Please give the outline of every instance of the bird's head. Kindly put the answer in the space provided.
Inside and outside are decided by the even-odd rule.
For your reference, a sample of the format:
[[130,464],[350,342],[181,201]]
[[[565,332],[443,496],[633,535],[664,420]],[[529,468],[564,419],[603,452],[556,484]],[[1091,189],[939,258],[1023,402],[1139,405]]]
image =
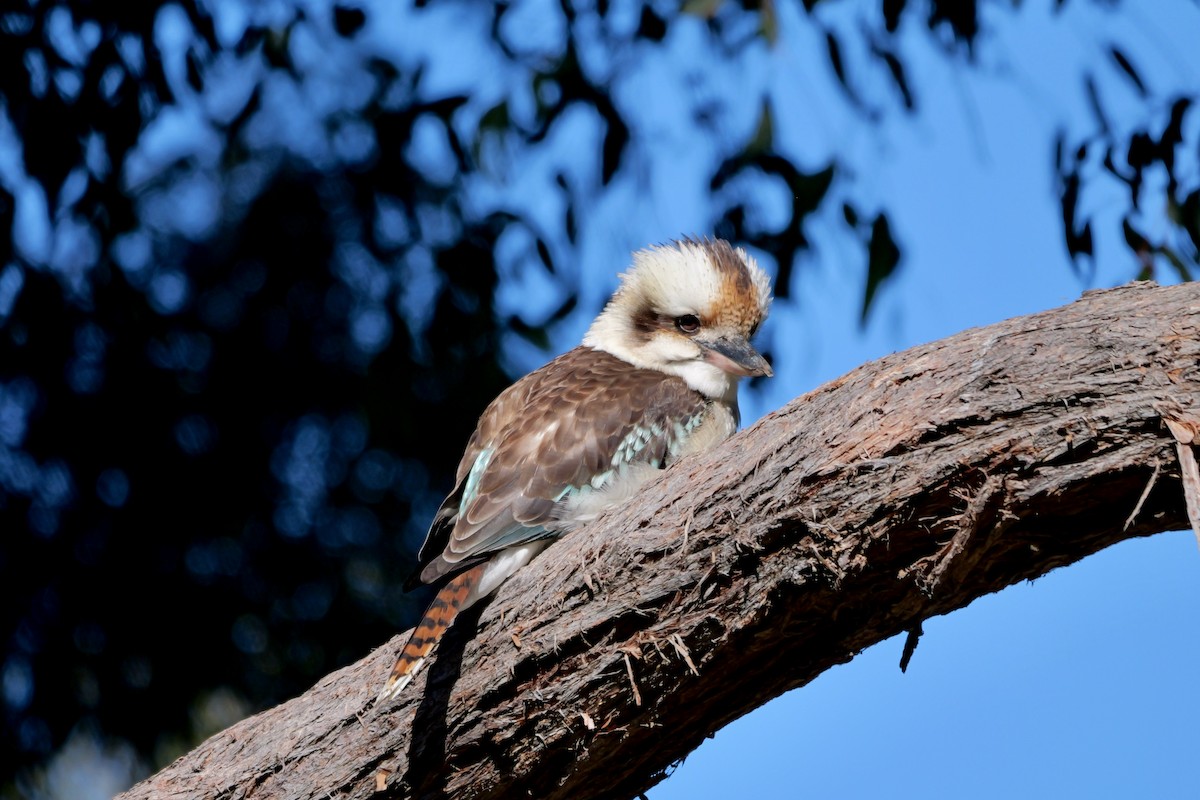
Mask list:
[[644,249],[634,254],[632,268],[622,275],[620,287],[588,331],[583,344],[607,352],[637,366],[680,376],[694,389],[712,398],[736,404],[736,386],[740,377],[773,375],[770,366],[749,342],[767,315],[771,299],[770,280],[750,255],[722,240],[686,240]]

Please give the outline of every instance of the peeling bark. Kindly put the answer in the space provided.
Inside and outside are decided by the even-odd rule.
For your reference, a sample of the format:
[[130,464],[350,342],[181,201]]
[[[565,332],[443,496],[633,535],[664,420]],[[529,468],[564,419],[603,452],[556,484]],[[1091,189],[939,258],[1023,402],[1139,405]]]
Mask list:
[[885,638],[908,630],[910,654],[924,620],[1127,539],[1189,526],[1179,458],[1194,458],[1188,432],[1200,429],[1200,284],[1165,288],[1140,284],[1089,294],[1067,307],[974,330],[871,363],[796,400],[710,453],[670,468],[631,503],[555,544],[502,588],[492,603],[461,618],[428,666],[398,701],[376,707],[373,702],[403,638],[327,677],[301,697],[236,724],[120,797],[127,798],[632,797],[660,780],[663,772],[718,728]]

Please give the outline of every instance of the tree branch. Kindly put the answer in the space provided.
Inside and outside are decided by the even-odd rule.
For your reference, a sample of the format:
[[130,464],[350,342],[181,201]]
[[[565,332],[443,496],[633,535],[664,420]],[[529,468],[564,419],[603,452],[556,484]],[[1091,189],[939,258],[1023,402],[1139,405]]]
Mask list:
[[719,727],[885,638],[907,630],[913,645],[923,620],[1083,557],[1120,540],[1188,526],[1175,440],[1163,419],[1195,430],[1200,398],[1200,284],[1163,288],[1140,284],[1090,294],[1063,308],[974,330],[882,359],[797,399],[713,452],[678,464],[640,494],[638,500],[557,543],[504,586],[483,611],[461,618],[421,677],[394,704],[372,705],[402,638],[326,678],[303,696],[232,726],[125,794],[123,798],[630,797],[645,789]]

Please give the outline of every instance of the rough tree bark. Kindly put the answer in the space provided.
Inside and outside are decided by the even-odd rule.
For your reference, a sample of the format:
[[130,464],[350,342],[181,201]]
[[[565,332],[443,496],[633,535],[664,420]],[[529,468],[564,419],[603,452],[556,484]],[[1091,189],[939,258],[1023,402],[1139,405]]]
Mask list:
[[505,586],[481,614],[461,619],[432,662],[397,703],[373,703],[402,639],[329,676],[301,697],[232,726],[127,793],[122,798],[630,797],[658,782],[663,770],[724,724],[897,632],[918,632],[922,621],[1012,584],[1063,566],[1120,540],[1189,526],[1179,459],[1189,462],[1200,399],[1200,284],[1161,288],[1143,284],[1089,294],[1070,306],[964,333],[871,363],[788,404],[713,452],[670,468],[632,503],[556,544]]

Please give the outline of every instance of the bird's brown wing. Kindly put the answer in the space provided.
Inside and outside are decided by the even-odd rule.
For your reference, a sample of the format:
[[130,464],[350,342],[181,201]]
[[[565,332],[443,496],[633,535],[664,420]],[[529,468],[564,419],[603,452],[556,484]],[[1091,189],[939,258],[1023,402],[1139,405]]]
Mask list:
[[565,496],[623,462],[665,466],[678,421],[692,419],[703,413],[709,402],[680,379],[634,367],[602,351],[580,346],[523,378],[500,395],[483,413],[458,469],[457,487],[442,505],[421,551],[419,583],[428,583],[465,568],[502,549],[555,534],[555,508]]

